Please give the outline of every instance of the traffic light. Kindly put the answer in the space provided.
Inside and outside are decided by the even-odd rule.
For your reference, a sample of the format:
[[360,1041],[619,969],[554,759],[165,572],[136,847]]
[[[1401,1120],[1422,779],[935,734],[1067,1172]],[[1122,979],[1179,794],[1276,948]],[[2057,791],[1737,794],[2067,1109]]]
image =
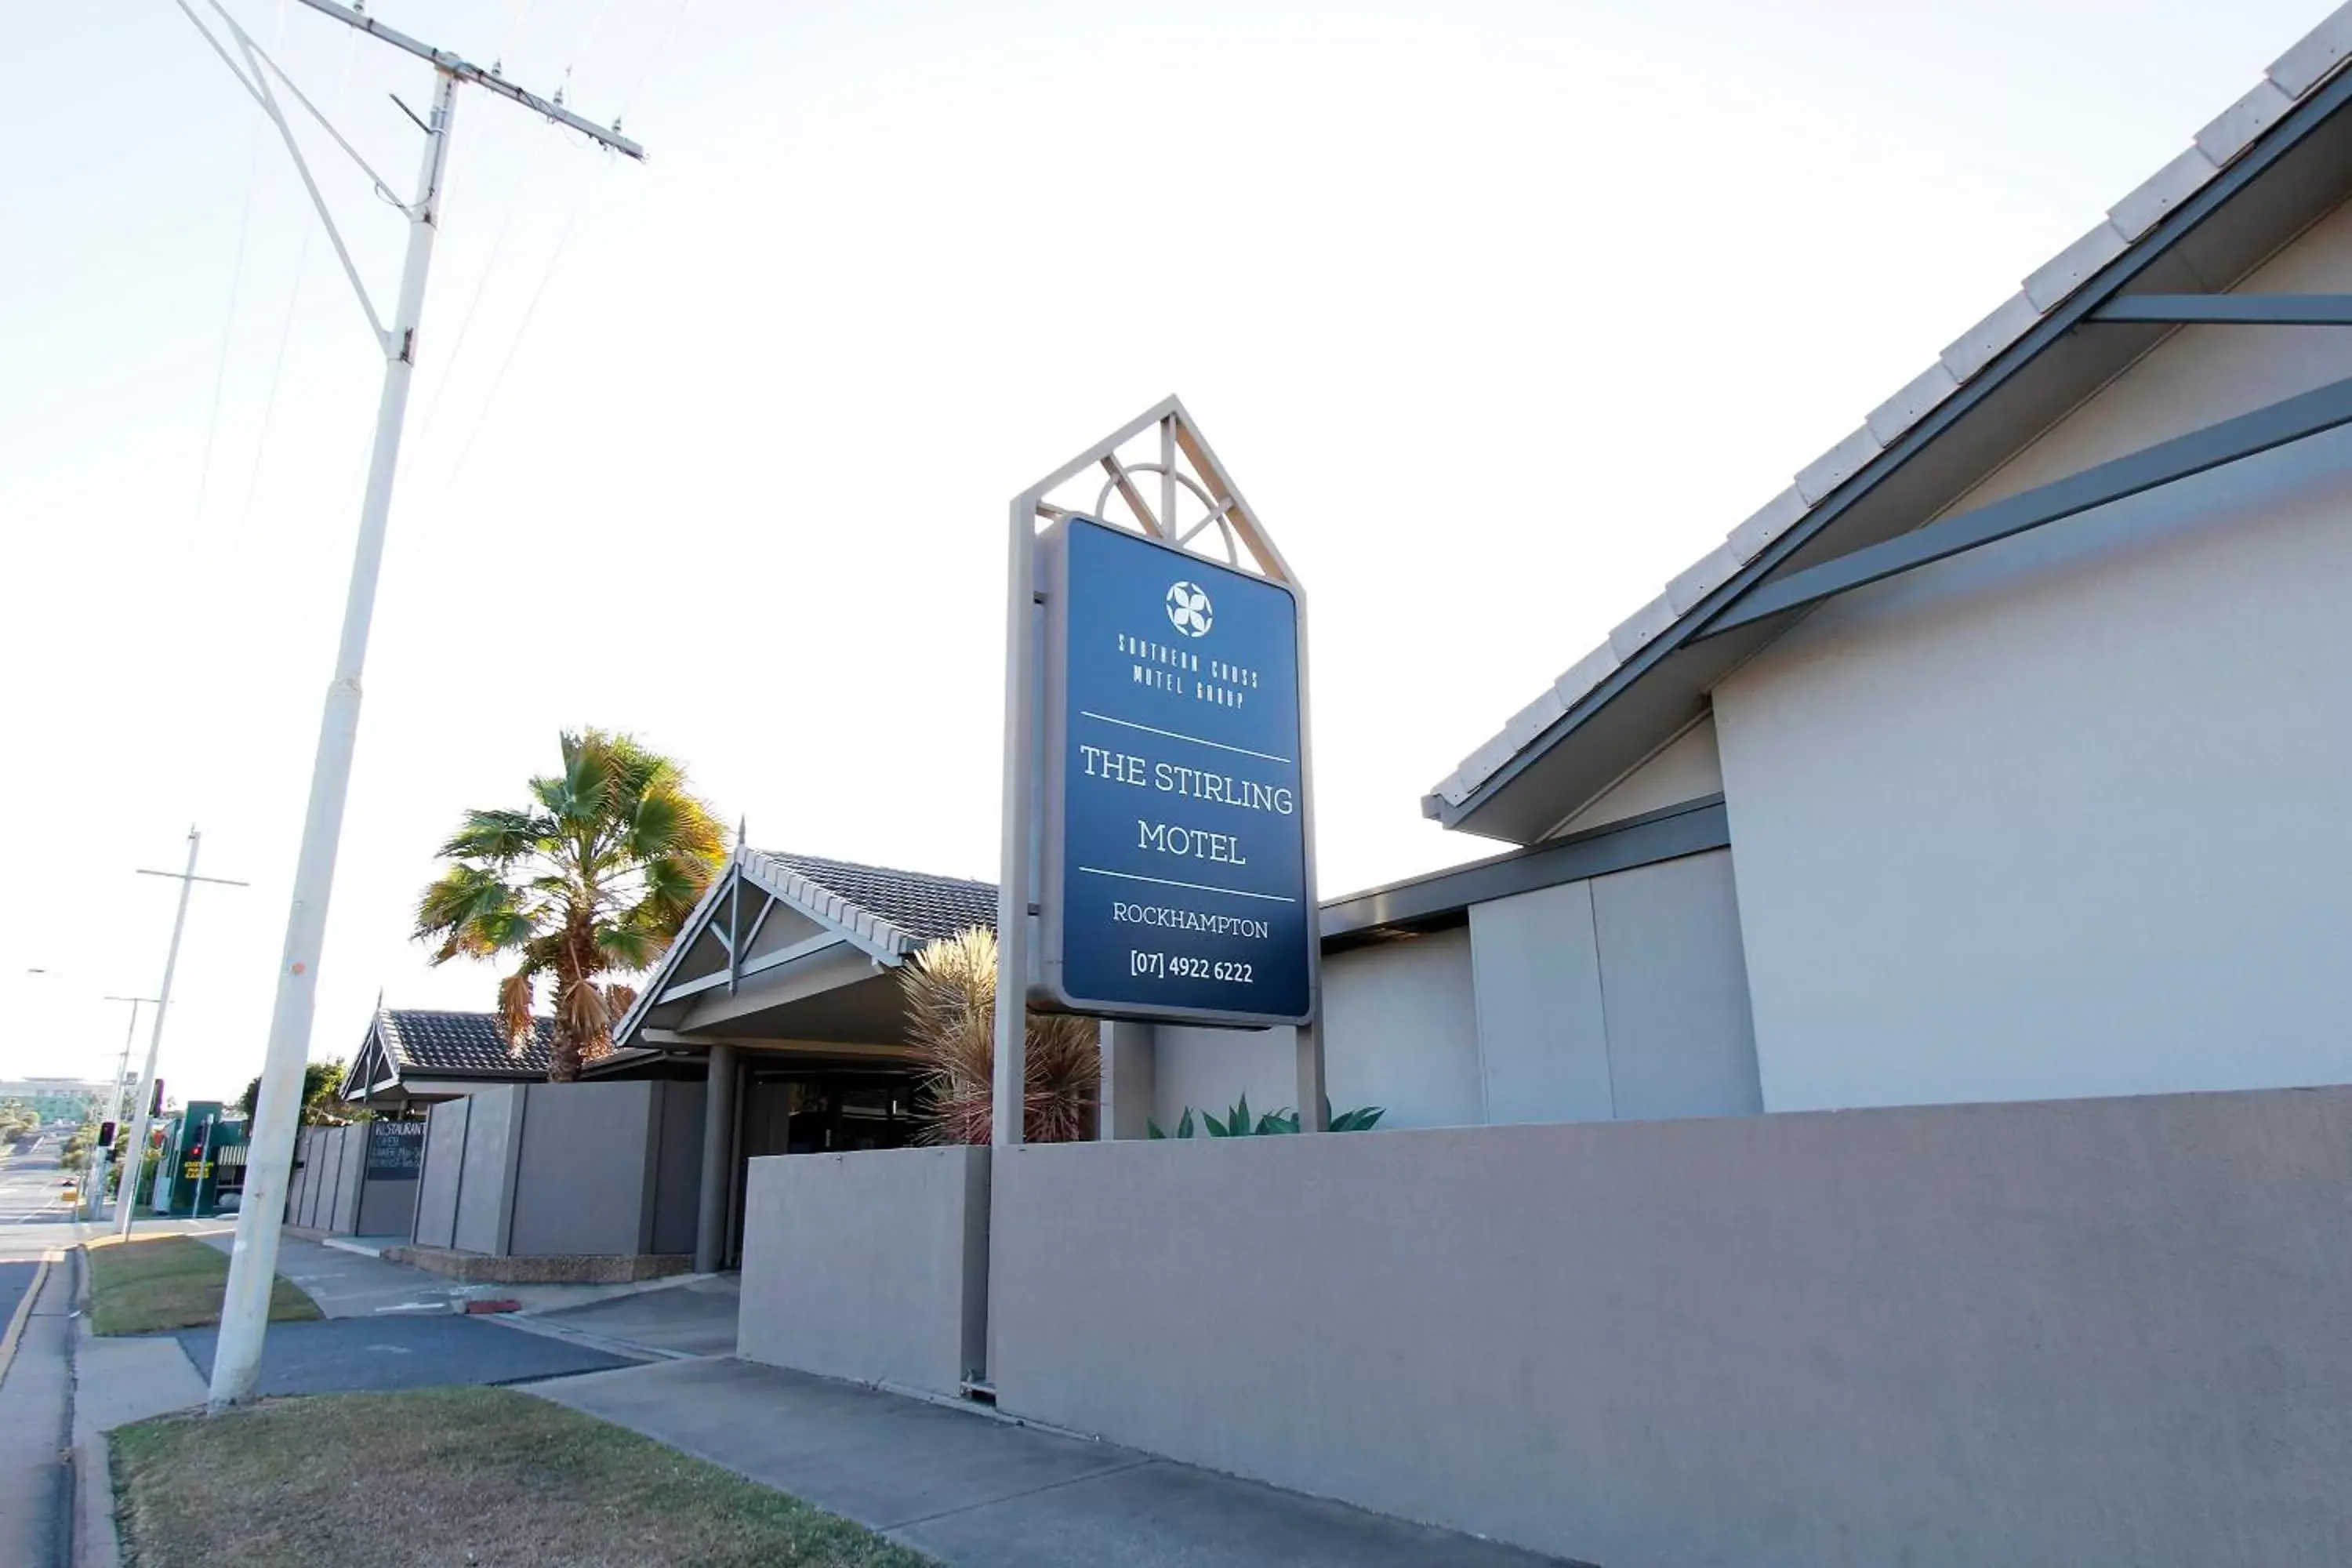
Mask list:
[[116,1123],[110,1120],[101,1123],[96,1142],[100,1147],[110,1151],[116,1137]]
[[164,1100],[164,1081],[159,1077],[153,1080],[149,1114],[151,1118],[160,1116],[163,1110]]

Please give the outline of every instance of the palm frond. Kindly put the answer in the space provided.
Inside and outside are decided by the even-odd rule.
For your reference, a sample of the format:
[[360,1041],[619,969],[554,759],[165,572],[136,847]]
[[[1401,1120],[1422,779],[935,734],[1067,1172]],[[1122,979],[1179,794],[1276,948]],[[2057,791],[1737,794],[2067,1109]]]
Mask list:
[[498,1010],[500,1031],[511,1054],[520,1058],[535,1037],[534,996],[535,993],[535,971],[527,965],[502,979],[498,992]]
[[502,865],[534,851],[550,838],[557,827],[552,818],[527,811],[469,809],[460,826],[436,852],[442,858],[477,859]]

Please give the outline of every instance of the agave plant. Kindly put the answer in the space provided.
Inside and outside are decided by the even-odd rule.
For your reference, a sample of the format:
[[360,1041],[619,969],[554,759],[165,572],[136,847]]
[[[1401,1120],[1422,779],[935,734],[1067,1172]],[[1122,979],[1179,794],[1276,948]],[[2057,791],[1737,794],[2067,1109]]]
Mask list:
[[434,944],[435,965],[459,956],[516,963],[498,991],[499,1021],[510,1049],[520,1052],[534,1033],[535,995],[541,979],[552,983],[554,1018],[548,1078],[565,1082],[610,1047],[610,1029],[634,999],[635,990],[609,976],[641,972],[657,963],[724,859],[724,827],[688,789],[682,767],[633,740],[593,730],[561,735],[562,772],[531,780],[525,809],[470,810],[438,855],[452,863],[418,900],[415,937]]
[[[926,1143],[988,1144],[992,1139],[994,1016],[998,950],[994,932],[976,928],[927,945],[900,972],[915,1046],[925,1066]],[[1096,1025],[1089,1019],[1032,1012],[1026,1017],[1024,1135],[1029,1142],[1078,1142],[1093,1136],[1098,1099],[1099,1051]]]
[[[1252,1121],[1245,1092],[1222,1122],[1212,1113],[1202,1113],[1201,1120],[1209,1137],[1216,1138],[1297,1133],[1302,1131],[1299,1113],[1293,1108],[1264,1112]],[[1383,1107],[1369,1106],[1333,1115],[1328,1098],[1324,1102],[1326,1131],[1337,1132],[1371,1130],[1386,1113]],[[1179,1121],[1172,1138],[1188,1139],[1194,1136],[1193,1110],[1188,1106]],[[1171,1137],[1154,1121],[1146,1122],[1150,1139],[1165,1139]]]

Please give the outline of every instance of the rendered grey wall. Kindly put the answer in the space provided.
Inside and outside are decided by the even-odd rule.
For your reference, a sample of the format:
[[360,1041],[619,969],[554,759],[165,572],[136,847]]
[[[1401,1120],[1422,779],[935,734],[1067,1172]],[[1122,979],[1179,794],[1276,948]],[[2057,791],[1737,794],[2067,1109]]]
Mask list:
[[674,1081],[656,1084],[660,1100],[660,1130],[655,1166],[656,1208],[651,1250],[656,1254],[683,1254],[694,1251],[698,1207],[706,1087],[701,1083]]
[[418,1245],[446,1247],[453,1246],[467,1119],[471,1097],[437,1103],[429,1109],[425,1166],[419,1182],[413,1237]]
[[310,1178],[310,1128],[298,1128],[296,1137],[296,1153],[289,1171],[287,1207],[283,1217],[285,1223],[298,1226],[304,1224],[303,1215]]
[[1469,910],[1477,1029],[1486,1120],[1495,1123],[1748,1114],[1762,1109],[1730,852],[1719,849],[1476,905]]
[[1762,1107],[1733,879],[1734,851],[1716,850],[1596,878],[1591,881],[1614,1113],[1618,1120],[1758,1113]]
[[1003,1410],[1214,1468],[1617,1568],[1779,1563],[1990,1567],[2027,1563],[2340,1564],[2352,1553],[2352,1089],[2326,1089],[1235,1141],[1023,1147],[996,1153],[990,1370]]
[[[1777,1110],[2352,1081],[2351,820],[2342,783],[2351,774],[2352,432],[2338,429],[1889,580],[1829,602],[1714,692],[1766,1105]],[[1969,509],[2352,374],[2352,335],[2338,330],[2219,326],[2185,329],[2096,395],[1962,503]],[[2352,209],[2338,209],[2263,268],[2248,292],[2352,290]]]
[[334,1231],[346,1237],[360,1230],[360,1208],[367,1198],[367,1122],[335,1130],[343,1145],[343,1170],[334,1197]]
[[650,1139],[656,1082],[537,1084],[528,1086],[520,1163],[517,1169],[510,1248],[513,1255],[629,1255],[641,1252],[640,1227],[650,1194]]
[[514,1085],[479,1091],[468,1097],[469,1108],[459,1166],[461,1176],[452,1244],[457,1249],[502,1255],[507,1252],[508,1221],[512,1193],[510,1147],[517,1121],[521,1119],[526,1086]]
[[[1327,1088],[1336,1110],[1379,1103],[1389,1110],[1384,1126],[1475,1124],[1482,1120],[1476,1018],[1472,994],[1468,932],[1458,930],[1333,955],[1322,964]],[[1154,1030],[1151,1116],[1171,1132],[1186,1107],[1223,1116],[1244,1092],[1254,1111],[1295,1107],[1297,1096],[1295,1033],[1289,1028],[1236,1031],[1162,1026]]]
[[1591,881],[1580,880],[1472,906],[1469,915],[1486,1119],[1496,1124],[1611,1119],[1614,1113]]
[[1457,929],[1333,955],[1322,963],[1323,1018],[1328,1091],[1336,1111],[1374,1104],[1387,1108],[1384,1128],[1477,1124],[1485,1120],[1479,1078],[1477,1026],[1473,993],[1469,931]]
[[747,1187],[738,1355],[834,1376],[954,1396],[981,1359],[986,1299],[989,1149],[945,1147],[762,1157],[751,1161]]

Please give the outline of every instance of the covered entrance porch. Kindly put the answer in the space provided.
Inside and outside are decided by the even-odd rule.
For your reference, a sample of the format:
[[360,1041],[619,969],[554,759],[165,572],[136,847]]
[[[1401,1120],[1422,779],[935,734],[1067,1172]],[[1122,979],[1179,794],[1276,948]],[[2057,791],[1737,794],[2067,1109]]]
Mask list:
[[994,924],[994,884],[739,847],[614,1034],[615,1052],[590,1069],[590,1076],[671,1077],[706,1081],[695,1268],[701,1273],[738,1267],[741,1255],[747,1162],[756,1156],[902,1147],[918,1140],[920,1075],[898,971],[929,942]]

